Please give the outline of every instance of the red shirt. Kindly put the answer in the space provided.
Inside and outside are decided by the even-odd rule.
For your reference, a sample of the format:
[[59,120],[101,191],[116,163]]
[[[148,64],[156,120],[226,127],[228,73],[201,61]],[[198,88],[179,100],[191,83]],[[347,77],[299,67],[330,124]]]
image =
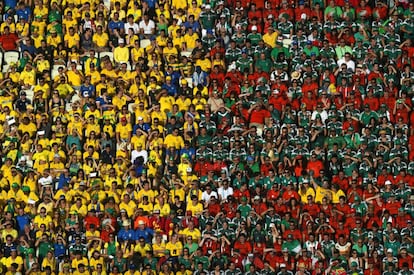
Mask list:
[[216,73],[214,71],[212,72],[211,72],[209,76],[210,78],[210,80],[217,80],[218,83],[223,83],[224,81],[225,76],[224,73],[220,72]]
[[401,203],[399,201],[396,201],[392,202],[387,202],[385,206],[385,209],[388,210],[391,215],[397,215],[398,213],[398,209],[401,208]]
[[[261,11],[256,9],[255,11],[250,10],[248,13],[248,17],[251,21],[253,18],[257,18],[257,20],[261,21],[263,17],[263,15]],[[256,5],[260,2],[262,1],[258,1],[254,3],[256,3]],[[265,1],[261,2],[264,3],[264,2]],[[258,6],[257,8],[259,8]]]
[[371,110],[375,110],[375,111],[379,110],[379,102],[377,98],[373,97],[366,97],[363,102],[364,105],[367,104],[369,105]]
[[234,249],[238,249],[241,256],[246,257],[252,251],[252,247],[250,243],[246,241],[247,242],[241,243],[238,239],[234,244]]
[[306,14],[306,18],[309,19],[311,15],[311,12],[309,8],[305,7],[301,8],[301,6],[297,6],[299,7],[295,8],[295,19],[296,21],[300,21],[301,17],[302,14]]
[[307,210],[311,216],[315,218],[318,214],[320,210],[319,206],[315,203],[311,203],[313,204],[306,204],[303,206],[303,210]]
[[282,197],[285,202],[291,201],[289,200],[293,198],[296,199],[298,201],[300,200],[300,196],[299,195],[296,191],[292,190],[290,191],[287,190],[283,193]]
[[250,118],[250,123],[254,123],[263,124],[265,123],[265,118],[269,118],[270,116],[270,112],[264,109],[256,110],[256,108],[252,110]]
[[323,165],[322,161],[318,160],[314,161],[309,161],[307,166],[307,170],[310,171],[314,171],[314,177],[316,177],[316,178],[320,176],[320,171],[324,169],[324,165]]
[[5,51],[10,51],[18,49],[16,43],[18,39],[17,35],[13,33],[8,33],[10,34],[4,34],[0,36],[0,43]]

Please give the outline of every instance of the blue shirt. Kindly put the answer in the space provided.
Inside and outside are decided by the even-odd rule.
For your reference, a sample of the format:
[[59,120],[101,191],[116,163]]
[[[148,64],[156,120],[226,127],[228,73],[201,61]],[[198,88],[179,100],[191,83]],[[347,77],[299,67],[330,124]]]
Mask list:
[[64,184],[69,184],[71,180],[71,178],[69,174],[68,177],[65,177],[65,176],[62,172],[61,175],[60,174],[58,185],[57,190],[59,190],[63,188]]
[[21,52],[28,51],[31,55],[35,55],[36,53],[36,49],[32,44],[29,48],[27,45],[22,44],[21,47]]
[[94,85],[90,84],[88,86],[82,85],[80,88],[81,96],[84,97],[92,97],[95,93],[95,89]]
[[54,253],[55,257],[57,257],[62,256],[66,254],[66,249],[64,245],[62,244],[55,243],[54,246]]
[[169,76],[171,77],[171,82],[174,86],[178,87],[179,86],[179,82],[181,75],[178,71],[172,71],[174,72],[170,74],[168,73],[165,74],[166,77]]
[[132,134],[135,135],[138,129],[140,129],[146,132],[147,132],[151,129],[150,128],[149,124],[145,123],[143,125],[139,125],[139,124],[134,125]]
[[[106,97],[108,102],[105,102],[105,101],[102,97],[98,97],[96,100],[96,102],[99,102],[101,106],[107,104],[112,104],[112,98],[108,96]],[[104,111],[105,111],[109,108],[105,107],[101,109],[103,110]]]
[[25,226],[29,224],[30,222],[30,217],[27,215],[25,214],[21,216],[19,214],[16,218],[20,234],[21,233],[25,232],[24,231]]
[[135,232],[135,240],[139,240],[139,238],[143,237],[146,243],[150,243],[154,234],[154,231],[150,228],[146,228],[142,229],[137,229]]
[[155,8],[155,7],[157,0],[146,0],[145,3],[146,1],[150,9],[151,8]]
[[124,23],[121,21],[116,21],[118,22],[112,21],[110,21],[108,25],[108,28],[113,31],[115,29],[124,29]]
[[200,24],[196,21],[195,21],[192,23],[191,23],[188,21],[184,23],[184,27],[187,29],[191,29],[190,28],[194,31],[192,32],[199,32],[200,28],[201,28]]
[[23,8],[25,9],[20,9],[16,11],[16,14],[20,20],[21,17],[25,19],[26,22],[30,21],[29,20],[29,18],[31,14],[31,10],[27,7]]
[[178,89],[176,88],[177,87],[171,84],[170,85],[166,84],[163,84],[162,87],[162,89],[166,89],[169,96],[171,96],[175,97],[178,93]]
[[184,148],[180,150],[180,156],[184,155],[182,154],[186,154],[188,155],[190,160],[192,160],[192,158],[195,154],[195,149],[193,148],[186,149]]
[[[12,9],[16,9],[15,8],[17,4],[17,0],[4,0],[4,6],[5,8],[8,7]],[[7,11],[6,8],[5,11]]]
[[130,229],[128,229],[130,230],[121,229],[118,234],[118,237],[119,241],[134,240],[134,235],[135,237],[134,230]]

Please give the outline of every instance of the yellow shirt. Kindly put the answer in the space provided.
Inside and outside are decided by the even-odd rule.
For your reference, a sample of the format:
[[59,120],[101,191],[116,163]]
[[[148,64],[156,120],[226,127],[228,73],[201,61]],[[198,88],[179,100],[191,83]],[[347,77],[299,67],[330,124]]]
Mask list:
[[57,48],[57,47],[61,42],[62,44],[62,39],[60,35],[56,35],[54,38],[52,35],[48,35],[47,38],[47,44],[48,46],[52,46],[56,48]]
[[184,147],[184,141],[182,137],[178,135],[179,136],[175,136],[172,134],[168,134],[170,135],[167,135],[164,141],[164,144],[166,148],[175,147],[176,149],[180,149]]
[[166,60],[169,60],[169,57],[172,55],[178,55],[178,51],[176,47],[172,46],[174,47],[168,48],[170,47],[165,47],[163,50],[163,54]]
[[82,76],[83,76],[81,72],[80,71],[76,71],[79,73],[75,73],[74,71],[70,70],[66,72],[70,83],[71,84],[74,86],[81,86],[82,82]]
[[9,230],[3,229],[1,232],[1,234],[3,242],[7,241],[6,240],[7,235],[10,235],[14,238],[12,239],[17,239],[18,235],[19,235],[17,231],[18,230],[13,229]]
[[138,48],[138,49],[134,47],[133,49],[132,47],[131,53],[132,57],[132,61],[137,62],[139,57],[144,57],[145,53],[145,49],[143,48]]
[[[45,35],[45,31],[47,26],[45,22],[43,21],[35,21],[31,23],[31,28],[33,29],[37,29],[39,34],[39,37],[42,37],[42,40],[44,35]],[[36,47],[37,47],[36,43],[35,46]]]
[[129,59],[129,48],[125,47],[119,47],[119,46],[114,49],[114,58],[115,62],[122,63],[127,63]]
[[182,230],[181,229],[180,234],[185,236],[185,238],[191,236],[193,240],[200,240],[201,236],[201,233],[199,229],[195,228],[192,230],[188,229],[190,228],[186,228]]
[[172,110],[172,106],[175,102],[174,97],[166,95],[161,97],[160,97],[159,101],[160,105],[160,108],[163,112],[167,112]]
[[336,192],[332,192],[332,203],[336,204],[339,203],[339,198],[342,196],[346,197],[346,195],[343,190],[340,189]]
[[39,215],[35,216],[34,220],[34,224],[36,224],[40,227],[41,224],[45,224],[45,225],[47,229],[49,228],[49,224],[53,223],[52,222],[52,218],[48,215],[44,216],[46,217],[40,217],[42,216]]
[[318,186],[315,193],[316,193],[315,198],[315,202],[317,203],[321,203],[323,198],[326,197],[327,197],[329,201],[332,197],[332,191],[330,189],[326,189],[319,186]]
[[23,70],[20,75],[20,79],[18,79],[24,83],[22,84],[28,85],[32,85],[33,87],[36,83],[36,74],[34,70],[33,69],[29,71],[25,70]]
[[116,127],[116,132],[119,133],[120,139],[124,139],[125,140],[129,138],[132,131],[132,128],[130,124],[128,122],[126,125],[122,125],[120,122]]
[[103,257],[98,257],[100,258],[96,259],[93,257],[91,257],[89,263],[90,261],[89,265],[92,269],[93,267],[95,271],[98,264],[101,264],[102,266],[104,270],[105,266],[104,262]]
[[74,20],[73,13],[72,11],[72,20],[69,20],[65,18],[63,21],[63,24],[65,28],[67,34],[69,32],[69,28],[71,27],[74,27],[76,31],[77,22],[75,18]]
[[155,198],[158,194],[158,192],[157,191],[141,189],[138,193],[138,198],[141,198],[141,200],[143,196],[148,196],[149,201],[153,202]]
[[7,25],[9,28],[10,33],[14,33],[16,32],[16,28],[14,23],[8,24],[7,22],[3,22],[0,26],[0,31],[3,35],[4,31],[4,29]]
[[210,60],[206,58],[204,60],[200,59],[199,58],[196,62],[196,66],[200,66],[203,71],[208,72],[211,70],[212,66],[212,64]]
[[104,32],[102,32],[102,34],[95,33],[93,36],[92,41],[99,47],[103,47],[107,46],[107,44],[109,40],[108,34]]
[[81,207],[77,207],[77,205],[75,204],[71,206],[70,211],[75,211],[81,216],[85,217],[87,214],[87,207],[84,205],[79,206]]
[[125,209],[129,217],[132,217],[134,214],[137,207],[137,206],[134,201],[130,200],[128,203],[122,202],[119,205],[119,209]]
[[153,204],[149,202],[150,203],[146,204],[140,203],[138,206],[138,208],[142,208],[143,210],[144,211],[150,213],[154,212],[153,211]]
[[176,9],[180,9],[180,8],[184,10],[188,9],[187,8],[187,0],[172,0],[171,5],[172,7]]
[[[187,98],[185,98],[179,97],[175,102],[175,104],[177,104],[179,109],[181,112],[184,111],[188,111],[188,109],[192,102],[191,103],[191,99]],[[204,110],[204,105],[203,108]]]
[[38,60],[36,63],[36,69],[38,72],[42,72],[46,70],[49,70],[50,69],[50,65],[49,61],[44,59],[45,60]]
[[28,36],[29,34],[29,25],[30,24],[26,23],[23,24],[20,23],[16,25],[16,32],[20,33],[22,37],[23,36]]
[[41,41],[45,39],[44,35],[42,34],[38,34],[40,35],[36,37],[32,35],[33,43],[35,47],[36,48],[40,48],[41,46]]
[[198,6],[195,8],[192,7],[187,10],[187,12],[188,16],[193,15],[194,15],[194,19],[197,20],[199,19],[199,16],[201,12],[201,8],[199,8]]
[[143,246],[139,245],[140,244],[136,245],[135,244],[134,251],[135,252],[140,253],[141,257],[145,257],[146,253],[147,252],[152,250],[151,245],[147,243]]
[[174,245],[172,242],[168,242],[166,245],[166,250],[168,250],[170,251],[170,255],[174,257],[181,255],[181,254],[183,247],[182,243],[179,241],[177,241]]
[[200,38],[199,37],[197,33],[192,33],[194,34],[190,35],[187,33],[188,34],[184,35],[184,40],[186,44],[188,50],[191,50],[195,48],[196,46],[196,40]]
[[278,33],[277,32],[273,32],[272,34],[267,33],[263,35],[263,40],[265,43],[266,44],[270,45],[273,49],[276,45],[276,42],[278,37]]
[[174,188],[169,191],[169,196],[172,201],[174,201],[175,196],[178,196],[180,201],[183,202],[185,198],[185,190],[182,188],[178,189],[174,189]]
[[67,48],[71,49],[69,48],[75,47],[79,44],[80,40],[79,34],[75,33],[73,34],[75,35],[71,35],[68,33],[66,33],[64,37],[65,43],[67,40]]
[[309,188],[304,192],[302,192],[300,188],[298,191],[299,196],[300,195],[302,203],[306,203],[308,202],[307,197],[309,196],[313,196],[311,197],[315,198],[315,192],[313,188]]
[[191,201],[187,204],[186,211],[192,211],[192,214],[195,215],[201,215],[203,211],[203,205],[200,203],[195,204],[197,205],[193,205]]
[[17,270],[21,270],[19,269],[21,268],[23,264],[23,260],[21,256],[15,256],[17,257],[13,259],[11,256],[9,257],[3,262],[6,267],[9,268],[10,268],[13,263],[14,263],[18,264],[20,268]]

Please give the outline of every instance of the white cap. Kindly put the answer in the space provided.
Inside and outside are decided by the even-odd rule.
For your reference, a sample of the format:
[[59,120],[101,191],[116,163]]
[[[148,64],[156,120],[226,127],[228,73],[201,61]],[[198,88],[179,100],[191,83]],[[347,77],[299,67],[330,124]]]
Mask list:
[[287,266],[285,265],[287,264],[284,263],[280,264],[281,269],[282,268]]
[[119,38],[118,41],[119,44],[124,43],[124,39],[123,38]]
[[188,172],[192,172],[192,168],[190,167],[189,167],[185,170]]
[[253,31],[257,31],[257,26],[252,26],[251,29]]
[[136,119],[141,120],[142,120],[144,119],[140,116]]
[[205,9],[211,9],[211,7],[208,3],[205,7]]
[[386,180],[385,183],[385,185],[392,185],[392,182],[390,180]]
[[307,17],[305,13],[302,13],[301,15],[301,19],[306,19]]
[[390,248],[388,248],[387,251],[387,253],[393,253],[393,250]]
[[256,195],[254,198],[254,200],[260,200],[260,196]]

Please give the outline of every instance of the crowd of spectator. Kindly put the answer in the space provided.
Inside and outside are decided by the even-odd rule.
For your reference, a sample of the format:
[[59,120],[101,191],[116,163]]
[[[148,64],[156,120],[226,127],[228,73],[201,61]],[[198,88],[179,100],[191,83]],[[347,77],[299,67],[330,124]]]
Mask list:
[[414,111],[414,4],[412,0],[271,0],[265,1],[223,0],[107,0],[5,0],[0,2],[0,47],[1,51],[0,96],[0,274],[127,275],[413,275],[414,239]]

